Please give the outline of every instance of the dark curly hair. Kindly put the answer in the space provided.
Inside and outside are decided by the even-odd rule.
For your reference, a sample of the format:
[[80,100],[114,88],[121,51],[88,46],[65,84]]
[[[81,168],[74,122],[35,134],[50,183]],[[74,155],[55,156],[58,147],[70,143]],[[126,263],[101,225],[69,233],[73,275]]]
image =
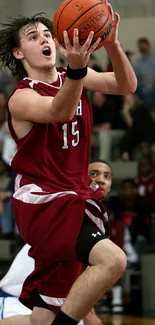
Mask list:
[[22,16],[15,17],[9,17],[7,23],[1,23],[0,26],[3,28],[0,32],[0,63],[1,67],[6,67],[10,69],[12,73],[12,75],[21,78],[22,78],[28,75],[27,74],[21,61],[15,58],[13,54],[13,49],[20,46],[20,31],[24,26],[29,25],[36,25],[39,23],[41,23],[47,27],[53,36],[53,25],[51,21],[46,17],[45,13],[39,13],[30,18]]

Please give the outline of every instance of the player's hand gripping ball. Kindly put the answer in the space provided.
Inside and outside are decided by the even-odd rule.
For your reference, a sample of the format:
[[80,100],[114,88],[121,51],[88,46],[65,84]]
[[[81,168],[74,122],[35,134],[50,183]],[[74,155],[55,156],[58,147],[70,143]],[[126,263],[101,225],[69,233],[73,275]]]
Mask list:
[[67,31],[71,43],[72,45],[73,35],[74,29],[78,29],[79,33],[79,39],[80,45],[84,44],[90,32],[93,31],[94,35],[92,43],[94,43],[98,38],[102,38],[100,42],[95,50],[99,48],[105,44],[110,40],[110,35],[112,31],[113,23],[113,12],[111,7],[106,0],[103,1],[99,0],[64,0],[57,9],[55,13],[53,21],[54,33],[55,37],[59,42],[60,44],[64,46],[64,41],[63,32]]

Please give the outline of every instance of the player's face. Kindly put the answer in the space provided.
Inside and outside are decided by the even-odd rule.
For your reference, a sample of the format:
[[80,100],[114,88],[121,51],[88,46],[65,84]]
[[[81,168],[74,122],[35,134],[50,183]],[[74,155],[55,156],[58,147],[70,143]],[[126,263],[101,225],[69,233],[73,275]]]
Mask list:
[[20,33],[20,48],[14,50],[14,54],[16,58],[21,60],[23,63],[26,70],[27,71],[30,69],[51,69],[55,66],[56,58],[56,51],[55,44],[52,37],[51,33],[47,28],[46,26],[41,23],[24,26],[21,30]]
[[95,163],[90,163],[88,169],[88,173],[92,180],[95,181],[104,192],[105,196],[107,195],[111,188],[112,180],[112,173],[110,168],[107,164],[100,162],[93,162]]

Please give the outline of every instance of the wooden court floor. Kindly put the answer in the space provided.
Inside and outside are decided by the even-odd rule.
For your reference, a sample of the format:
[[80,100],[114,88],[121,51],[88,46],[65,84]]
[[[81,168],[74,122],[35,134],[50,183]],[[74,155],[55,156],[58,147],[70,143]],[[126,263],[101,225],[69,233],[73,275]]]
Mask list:
[[143,318],[139,318],[124,316],[113,316],[103,315],[99,315],[103,323],[103,325],[155,325],[155,319]]

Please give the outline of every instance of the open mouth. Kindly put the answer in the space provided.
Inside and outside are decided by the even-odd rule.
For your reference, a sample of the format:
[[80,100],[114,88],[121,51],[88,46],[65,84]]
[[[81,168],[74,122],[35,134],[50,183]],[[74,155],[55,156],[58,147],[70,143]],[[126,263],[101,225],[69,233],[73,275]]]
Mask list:
[[42,52],[43,55],[46,56],[50,56],[51,54],[51,49],[49,47],[45,47]]

